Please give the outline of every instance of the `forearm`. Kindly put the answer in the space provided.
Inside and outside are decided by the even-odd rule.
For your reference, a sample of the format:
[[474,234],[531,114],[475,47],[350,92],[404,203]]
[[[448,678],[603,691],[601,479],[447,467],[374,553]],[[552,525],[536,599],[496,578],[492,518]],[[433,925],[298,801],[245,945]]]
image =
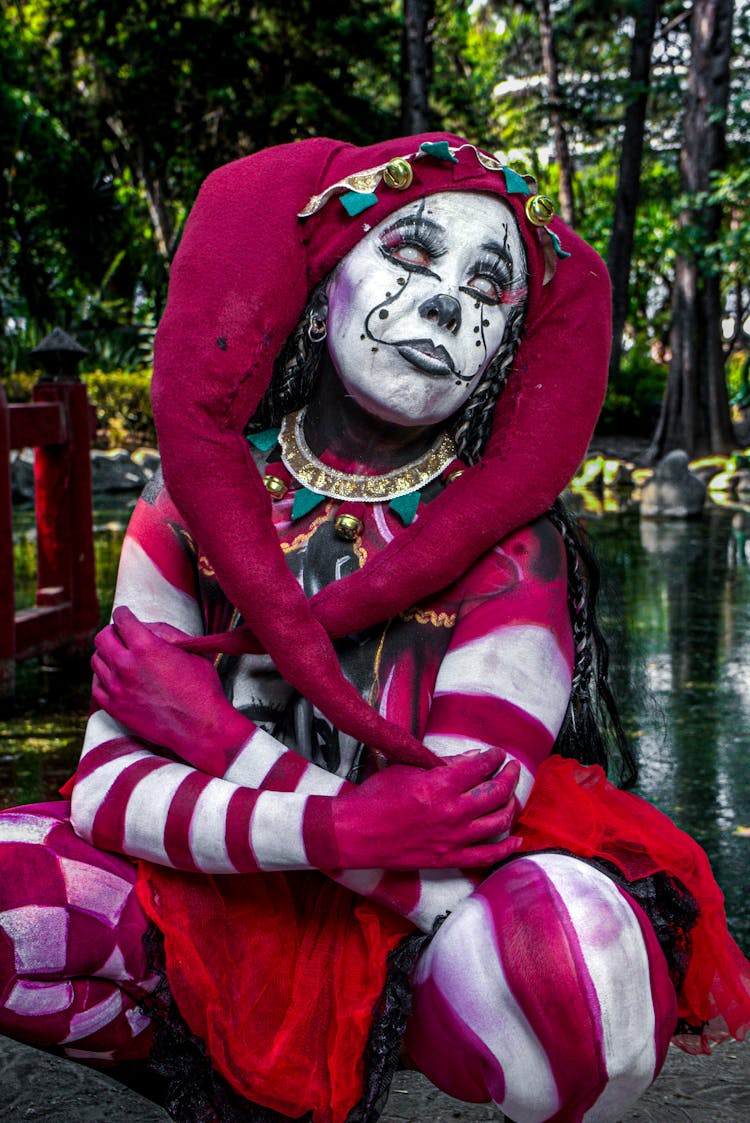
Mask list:
[[338,859],[333,801],[353,785],[314,765],[261,730],[254,730],[223,777],[214,777],[188,765],[157,755],[101,710],[91,717],[72,797],[71,818],[77,833],[98,847],[191,872],[227,874],[267,870],[320,869],[341,884],[395,911],[429,931],[436,916],[451,909],[472,891],[480,879],[462,876],[457,870],[425,871],[391,871],[375,869],[334,869]]
[[[215,874],[244,873],[260,870],[317,868],[328,843],[319,836],[325,825],[315,802],[320,798],[287,785],[281,792],[270,787],[253,789],[219,777],[213,777],[187,765],[158,756],[101,711],[91,717],[72,796],[71,816],[75,831],[98,847],[186,870],[197,870]],[[331,776],[326,798],[331,799],[343,782]]]

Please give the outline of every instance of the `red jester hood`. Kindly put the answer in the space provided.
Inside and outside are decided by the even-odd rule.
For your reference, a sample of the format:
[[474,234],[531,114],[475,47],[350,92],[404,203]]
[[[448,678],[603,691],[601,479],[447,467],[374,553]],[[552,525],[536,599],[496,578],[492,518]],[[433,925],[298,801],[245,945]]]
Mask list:
[[[550,218],[545,202],[522,177],[482,151],[449,133],[395,139],[364,148],[320,137],[269,149],[219,168],[203,183],[172,268],[167,307],[157,335],[152,396],[165,478],[171,495],[209,558],[225,591],[283,675],[338,727],[393,758],[431,764],[431,755],[408,734],[384,721],[342,676],[331,640],[393,616],[453,581],[504,535],[543,513],[569,482],[586,450],[604,397],[610,342],[610,291],[606,268],[597,254],[560,220]],[[500,197],[513,209],[525,244],[529,273],[529,299],[525,328],[512,375],[496,409],[492,436],[481,462],[464,472],[367,566],[329,586],[308,601],[287,568],[270,516],[270,501],[242,433],[269,384],[275,358],[300,317],[310,291],[372,227],[409,201],[449,190],[485,191]]]

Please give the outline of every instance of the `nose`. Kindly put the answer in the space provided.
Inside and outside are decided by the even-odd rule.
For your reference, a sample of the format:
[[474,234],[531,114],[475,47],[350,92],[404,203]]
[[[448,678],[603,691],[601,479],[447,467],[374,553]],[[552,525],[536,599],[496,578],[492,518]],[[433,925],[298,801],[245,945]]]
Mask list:
[[461,324],[461,308],[459,303],[454,297],[444,294],[439,294],[428,299],[419,306],[418,313],[425,319],[447,330],[453,335],[457,334]]

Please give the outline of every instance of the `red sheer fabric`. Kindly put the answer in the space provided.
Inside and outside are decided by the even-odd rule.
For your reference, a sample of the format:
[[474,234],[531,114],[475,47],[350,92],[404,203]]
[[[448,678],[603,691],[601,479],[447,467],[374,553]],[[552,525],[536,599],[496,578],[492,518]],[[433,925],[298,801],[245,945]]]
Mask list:
[[137,892],[143,908],[164,934],[168,980],[179,1009],[192,1031],[205,1041],[215,1067],[248,1099],[296,1118],[312,1108],[314,1123],[341,1123],[363,1094],[364,1053],[371,1022],[385,981],[387,954],[414,928],[409,922],[358,897],[316,873],[274,873],[220,878],[185,874],[141,862]]
[[678,879],[695,898],[700,912],[696,925],[690,934],[691,954],[685,983],[678,995],[679,1016],[695,1027],[708,1023],[701,1035],[680,1034],[673,1041],[687,1052],[709,1052],[711,1043],[732,1036],[742,1041],[750,1027],[750,965],[728,933],[722,893],[713,877],[706,854],[696,842],[647,801],[616,788],[598,766],[586,767],[577,762],[552,755],[541,765],[528,803],[514,830],[523,840],[522,852],[560,847],[582,857],[599,857],[613,862],[630,881],[662,871]]

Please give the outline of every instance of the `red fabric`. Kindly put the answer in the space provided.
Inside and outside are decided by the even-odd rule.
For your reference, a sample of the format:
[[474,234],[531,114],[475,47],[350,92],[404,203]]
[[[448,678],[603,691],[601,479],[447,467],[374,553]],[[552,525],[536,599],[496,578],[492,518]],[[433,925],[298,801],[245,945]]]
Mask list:
[[630,881],[662,871],[679,880],[696,900],[701,914],[690,935],[691,955],[686,980],[678,996],[678,1016],[696,1027],[708,1023],[703,1035],[679,1035],[673,1040],[687,1052],[710,1052],[709,1042],[732,1036],[742,1041],[750,1027],[750,965],[728,933],[722,893],[713,877],[706,854],[696,842],[647,801],[616,788],[598,766],[586,767],[575,761],[551,755],[540,767],[528,803],[513,832],[523,839],[521,853],[559,847],[582,857],[600,857],[613,862]]
[[[537,230],[524,218],[524,195],[507,195],[503,173],[484,170],[471,150],[460,153],[457,165],[429,158],[414,163],[414,182],[405,192],[379,186],[377,205],[351,219],[336,198],[304,223],[295,216],[313,194],[343,177],[416,150],[424,139],[463,143],[448,133],[390,140],[364,149],[321,137],[267,150],[216,170],[205,183],[189,219],[172,271],[167,307],[157,335],[152,393],[165,479],[194,537],[201,541],[225,591],[274,660],[281,674],[343,731],[397,759],[434,763],[434,758],[408,734],[384,721],[342,676],[329,636],[342,636],[394,615],[460,577],[473,561],[508,532],[542,513],[572,477],[586,448],[603,399],[610,343],[610,292],[604,262],[557,219],[552,226],[573,256],[559,263],[554,279],[543,288],[544,260]],[[513,376],[496,413],[494,433],[485,459],[455,482],[370,565],[327,587],[309,603],[287,568],[270,520],[269,500],[241,433],[269,382],[274,359],[301,312],[309,289],[373,226],[406,202],[443,190],[483,190],[501,196],[515,212],[528,255],[530,296],[526,329]]]
[[295,1118],[312,1108],[314,1123],[341,1123],[363,1094],[364,1051],[374,1012],[386,978],[386,956],[414,928],[410,923],[313,873],[279,873],[219,878],[185,874],[141,862],[137,893],[145,912],[164,932],[167,970],[171,990],[190,1029],[206,1042],[214,1065],[245,1098]]

